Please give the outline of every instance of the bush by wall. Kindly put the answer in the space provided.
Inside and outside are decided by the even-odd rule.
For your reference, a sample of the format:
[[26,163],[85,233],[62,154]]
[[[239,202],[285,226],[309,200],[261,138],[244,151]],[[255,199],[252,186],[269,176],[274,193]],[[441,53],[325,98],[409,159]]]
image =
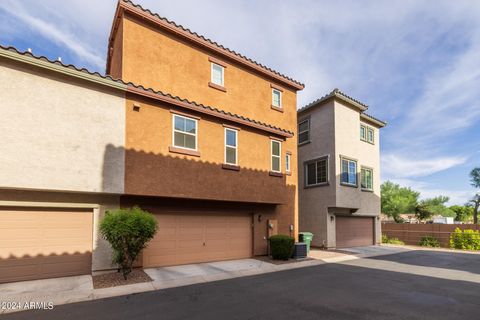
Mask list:
[[440,243],[439,242],[435,237],[426,235],[428,236],[423,236],[419,243],[420,246],[431,247],[440,247]]
[[393,238],[387,238],[389,237],[385,234],[382,234],[382,243],[392,244],[401,245],[405,245],[405,243],[397,238],[391,237]]
[[480,250],[480,231],[476,230],[467,229],[463,231],[457,227],[450,237],[450,247],[455,249],[470,250]]
[[288,260],[292,256],[294,248],[294,238],[286,235],[274,235],[269,238],[270,247],[271,253],[273,259],[282,260]]
[[132,271],[132,267],[134,262],[142,250],[145,248],[148,241],[152,239],[156,232],[157,228],[157,222],[154,216],[148,212],[136,207],[125,209],[119,209],[107,212],[100,224],[100,231],[102,235],[110,244],[113,250],[113,263],[117,265],[122,272],[124,279],[127,279],[127,275]]

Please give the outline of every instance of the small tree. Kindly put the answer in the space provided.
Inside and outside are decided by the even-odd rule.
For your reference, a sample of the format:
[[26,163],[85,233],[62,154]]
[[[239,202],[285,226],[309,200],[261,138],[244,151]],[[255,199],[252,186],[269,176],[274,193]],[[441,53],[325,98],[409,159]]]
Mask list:
[[390,217],[393,217],[396,222],[402,222],[400,215],[401,214],[411,213],[415,211],[415,208],[417,204],[419,193],[409,188],[404,187],[386,180],[381,186],[381,209],[383,213]]
[[415,209],[415,213],[418,219],[422,221],[422,220],[426,220],[430,218],[435,215],[438,215],[446,217],[454,217],[455,213],[444,205],[449,201],[449,197],[443,196],[437,196],[437,197],[425,199],[419,202]]
[[[478,224],[478,214],[480,206],[480,193],[478,193],[469,201],[472,205],[474,211],[473,212],[473,216],[474,224]],[[475,188],[480,188],[480,167],[478,167],[473,169],[470,173],[470,179],[471,185]]]
[[463,222],[468,221],[473,217],[473,207],[467,205],[463,206],[458,205],[454,205],[449,207],[449,209],[453,211],[455,214],[455,221]]
[[140,253],[146,246],[149,240],[151,240],[155,234],[157,229],[157,222],[154,216],[148,212],[141,209],[137,206],[131,208],[119,209],[111,211],[107,211],[105,216],[100,223],[100,231],[102,235],[110,244],[113,250],[113,263],[117,265],[122,272],[125,280],[127,279],[127,275],[132,271],[133,264]]

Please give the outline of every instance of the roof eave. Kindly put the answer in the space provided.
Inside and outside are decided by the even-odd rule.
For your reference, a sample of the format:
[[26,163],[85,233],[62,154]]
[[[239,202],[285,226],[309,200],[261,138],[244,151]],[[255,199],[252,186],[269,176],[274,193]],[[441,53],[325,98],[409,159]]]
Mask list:
[[387,122],[382,121],[378,119],[372,117],[366,114],[362,113],[360,115],[361,119],[367,121],[376,125],[381,128],[385,127],[387,124]]

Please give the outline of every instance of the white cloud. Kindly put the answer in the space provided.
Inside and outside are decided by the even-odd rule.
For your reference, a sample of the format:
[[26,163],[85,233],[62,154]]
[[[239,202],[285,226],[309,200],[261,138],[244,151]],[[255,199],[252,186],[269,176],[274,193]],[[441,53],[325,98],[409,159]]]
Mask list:
[[407,178],[427,176],[439,172],[446,170],[466,162],[467,158],[465,157],[443,157],[420,159],[414,156],[410,157],[400,156],[393,154],[389,154],[382,156],[382,169],[386,176],[398,178]]

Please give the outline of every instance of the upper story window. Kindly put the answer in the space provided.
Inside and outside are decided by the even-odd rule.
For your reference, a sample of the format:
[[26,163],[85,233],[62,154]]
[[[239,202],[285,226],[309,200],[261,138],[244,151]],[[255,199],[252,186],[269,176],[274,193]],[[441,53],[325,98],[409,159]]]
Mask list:
[[374,142],[374,129],[365,125],[362,124],[360,127],[360,139],[363,141],[368,142],[373,144]]
[[373,170],[370,168],[361,167],[361,186],[362,190],[373,191]]
[[274,172],[281,172],[281,142],[277,140],[271,140],[271,171]]
[[237,157],[238,135],[238,131],[234,129],[229,128],[225,128],[225,163],[228,164],[233,165],[237,165],[238,161],[237,162]]
[[306,119],[298,123],[298,143],[301,144],[308,142],[310,139],[309,130],[310,132],[310,119]]
[[290,173],[291,173],[291,154],[289,153],[287,153],[285,159],[285,170],[287,174]]
[[305,170],[305,186],[323,185],[328,183],[328,157],[326,156],[321,158],[313,160],[306,162],[304,166]]
[[194,150],[197,150],[197,120],[195,119],[175,114],[173,114],[173,145],[176,147]]
[[282,108],[282,93],[280,90],[273,88],[272,89],[272,106],[278,108]]
[[224,87],[224,67],[218,64],[212,62],[211,65],[211,83],[212,83],[219,86]]
[[341,184],[352,186],[357,186],[357,162],[354,160],[343,158],[341,158]]

